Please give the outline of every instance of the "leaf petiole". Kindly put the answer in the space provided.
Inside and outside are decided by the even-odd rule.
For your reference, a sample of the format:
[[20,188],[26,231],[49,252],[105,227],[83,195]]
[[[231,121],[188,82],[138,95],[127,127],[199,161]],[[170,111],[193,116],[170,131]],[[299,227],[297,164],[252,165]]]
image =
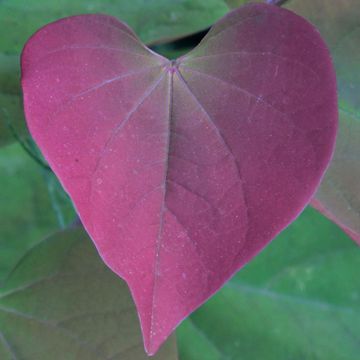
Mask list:
[[281,6],[286,2],[288,1],[286,0],[266,0],[266,3],[269,4],[275,5],[277,6]]

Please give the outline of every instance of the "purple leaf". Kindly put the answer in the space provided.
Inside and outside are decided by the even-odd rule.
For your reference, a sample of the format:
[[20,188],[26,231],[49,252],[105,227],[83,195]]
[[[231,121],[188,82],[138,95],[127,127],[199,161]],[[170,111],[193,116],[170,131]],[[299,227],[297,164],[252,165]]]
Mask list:
[[87,230],[107,265],[129,284],[140,316],[145,345],[149,354],[153,354],[179,323],[214,293],[239,269],[252,258],[299,214],[314,194],[332,154],[337,125],[337,106],[335,76],[327,48],[316,30],[303,19],[286,10],[268,5],[249,5],[232,12],[217,23],[196,49],[174,63],[153,53],[142,44],[128,27],[109,16],[89,15],[67,18],[44,27],[27,42],[22,57],[22,79],[26,116],[30,130],[52,168],[71,197]]
[[358,0],[344,0],[340,2],[317,0],[296,0],[289,2],[289,7],[294,11],[304,16],[316,25],[330,48],[336,70],[339,101],[340,122],[335,153],[329,168],[311,204],[337,224],[360,245],[360,129],[360,46],[360,9]]

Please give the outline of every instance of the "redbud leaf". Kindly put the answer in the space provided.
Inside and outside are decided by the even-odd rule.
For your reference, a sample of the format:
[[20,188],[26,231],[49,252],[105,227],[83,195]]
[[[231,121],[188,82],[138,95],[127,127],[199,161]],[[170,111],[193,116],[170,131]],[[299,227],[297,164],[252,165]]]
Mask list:
[[142,0],[121,1],[105,0],[93,0],[89,1],[75,0],[59,0],[55,1],[39,0],[30,2],[26,0],[0,1],[0,23],[2,29],[11,29],[6,36],[0,36],[0,146],[4,145],[15,140],[9,125],[13,127],[19,136],[28,136],[21,107],[21,100],[19,82],[19,54],[24,43],[29,36],[41,26],[60,18],[73,15],[87,13],[104,13],[115,16],[119,16],[136,30],[142,40],[146,43],[159,43],[182,37],[204,29],[210,26],[229,10],[223,0],[179,0],[175,1],[161,0],[146,1]]
[[27,42],[22,55],[22,81],[26,117],[31,132],[50,165],[71,197],[86,228],[106,264],[129,284],[139,313],[145,345],[149,354],[153,354],[180,322],[205,301],[282,230],[296,218],[313,196],[332,155],[337,125],[337,105],[335,76],[327,48],[317,31],[305,20],[286,10],[273,6],[261,4],[246,6],[230,13],[213,27],[196,49],[175,61],[170,61],[148,50],[126,25],[109,16],[91,15],[66,18],[41,29]]
[[305,0],[301,1],[291,1],[288,6],[301,15],[306,17],[316,25],[327,42],[330,48],[336,69],[338,86],[340,123],[335,154],[330,166],[312,204],[325,215],[342,227],[348,235],[360,244],[360,113],[360,52],[359,48],[360,42],[360,9],[358,0],[346,0],[339,2],[326,2],[319,0]]

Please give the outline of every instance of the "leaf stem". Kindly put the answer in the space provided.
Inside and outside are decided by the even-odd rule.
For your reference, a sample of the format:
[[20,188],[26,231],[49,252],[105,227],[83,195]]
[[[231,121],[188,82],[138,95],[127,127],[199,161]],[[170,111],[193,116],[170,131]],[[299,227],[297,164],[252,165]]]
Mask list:
[[266,0],[266,3],[278,6],[282,6],[286,1],[287,3],[287,0]]

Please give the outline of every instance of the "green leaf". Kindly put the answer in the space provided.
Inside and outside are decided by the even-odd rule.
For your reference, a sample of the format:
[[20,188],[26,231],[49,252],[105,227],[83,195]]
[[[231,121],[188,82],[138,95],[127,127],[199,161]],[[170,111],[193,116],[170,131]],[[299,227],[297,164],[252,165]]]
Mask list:
[[[354,360],[358,359],[360,338],[360,284],[355,273],[360,267],[360,249],[335,225],[314,210],[309,208],[256,258],[227,283],[222,290],[183,323],[178,331],[180,359],[185,360],[209,359],[214,360],[232,359],[251,360],[256,359],[277,360],[281,359],[304,360]],[[198,357],[202,353],[207,355]]]
[[0,225],[0,284],[12,267],[27,250],[49,233],[72,222],[75,216],[71,204],[52,173],[46,172],[26,154],[19,144],[14,144],[3,148],[0,152]]
[[[73,360],[77,359],[96,360],[115,359],[128,360],[140,360],[147,359],[143,347],[138,318],[126,284],[122,281],[105,266],[84,230],[77,228],[58,233],[40,243],[28,252],[17,265],[0,290],[0,359],[5,360],[21,359],[32,360]],[[163,360],[177,360],[175,338],[169,340],[154,359]]]
[[19,59],[18,55],[6,55],[0,51],[0,146],[3,146],[15,140],[14,131],[20,138],[28,134],[26,129],[20,94],[19,71]]
[[331,51],[337,74],[340,114],[340,124],[336,150],[333,160],[316,196],[318,204],[314,204],[330,218],[336,222],[355,240],[360,243],[360,116],[360,8],[358,0],[327,1],[321,0],[292,0],[287,7],[305,17],[316,25],[327,42]]
[[224,0],[224,1],[230,9],[234,9],[240,7],[240,6],[250,2],[254,2],[256,1],[248,0]]

